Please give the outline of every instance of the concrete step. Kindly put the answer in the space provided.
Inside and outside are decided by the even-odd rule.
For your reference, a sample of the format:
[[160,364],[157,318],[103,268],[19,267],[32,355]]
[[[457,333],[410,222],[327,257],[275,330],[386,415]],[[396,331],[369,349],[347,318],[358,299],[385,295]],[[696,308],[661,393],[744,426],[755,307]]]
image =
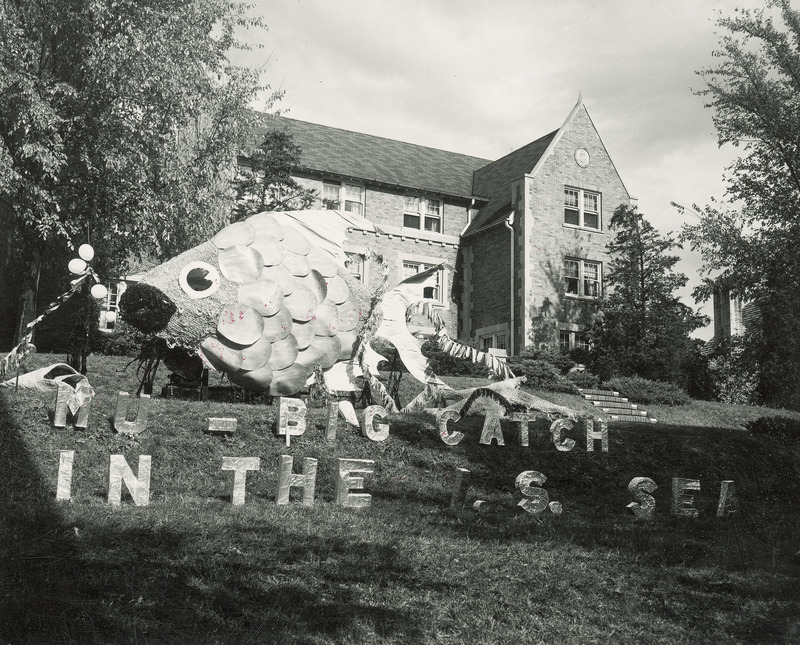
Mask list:
[[594,401],[619,402],[628,402],[627,398],[611,395],[601,395],[583,394],[583,398],[587,400]]
[[613,415],[609,415],[609,420],[611,421],[630,422],[651,423],[655,423],[658,421],[654,418],[647,417],[641,416],[619,415],[615,415],[611,414]]
[[608,407],[603,406],[601,409],[603,413],[621,416],[639,416],[643,417],[647,416],[647,412],[644,410],[632,409],[628,408]]
[[579,388],[579,392],[584,395],[587,394],[603,396],[619,396],[619,393],[614,391],[599,389],[583,389]]
[[634,410],[638,409],[638,404],[627,403],[625,402],[591,401],[593,405],[597,407],[621,409]]

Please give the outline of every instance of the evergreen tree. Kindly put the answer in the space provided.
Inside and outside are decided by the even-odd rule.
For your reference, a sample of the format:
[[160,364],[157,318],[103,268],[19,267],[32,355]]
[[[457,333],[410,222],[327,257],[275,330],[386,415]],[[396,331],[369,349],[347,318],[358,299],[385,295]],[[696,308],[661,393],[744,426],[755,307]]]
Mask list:
[[613,214],[610,225],[617,233],[607,247],[611,258],[606,275],[607,293],[601,303],[598,319],[591,332],[593,346],[589,362],[591,370],[603,378],[637,375],[649,379],[667,381],[687,387],[690,379],[688,366],[694,361],[696,346],[688,334],[708,322],[675,297],[676,290],[685,285],[689,278],[673,269],[679,258],[668,253],[679,245],[669,236],[663,237],[636,209],[621,205]]

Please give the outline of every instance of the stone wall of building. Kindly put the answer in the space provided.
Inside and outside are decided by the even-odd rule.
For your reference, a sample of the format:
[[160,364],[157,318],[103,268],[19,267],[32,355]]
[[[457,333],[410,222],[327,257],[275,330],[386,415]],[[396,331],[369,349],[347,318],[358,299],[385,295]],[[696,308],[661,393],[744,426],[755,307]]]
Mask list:
[[[609,264],[605,245],[612,239],[609,222],[614,211],[620,204],[630,204],[631,200],[585,108],[581,106],[553,150],[535,176],[526,178],[526,296],[525,335],[526,345],[556,344],[560,330],[580,332],[590,325],[596,310],[596,299],[565,294],[564,258],[601,262],[601,276]],[[564,224],[564,191],[567,187],[600,193],[601,230],[572,227]],[[576,159],[576,152],[579,148],[588,152],[588,162],[582,166]]]

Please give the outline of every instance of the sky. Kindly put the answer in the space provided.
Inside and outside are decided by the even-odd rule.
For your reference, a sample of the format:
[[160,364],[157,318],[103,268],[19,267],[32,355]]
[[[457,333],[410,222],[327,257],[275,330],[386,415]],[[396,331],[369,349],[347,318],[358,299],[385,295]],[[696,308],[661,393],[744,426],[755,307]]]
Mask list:
[[[732,15],[735,9],[764,6],[754,0],[438,0],[250,0],[268,28],[243,34],[253,49],[235,54],[234,62],[262,68],[262,81],[284,94],[274,108],[293,118],[494,160],[561,126],[580,94],[629,192],[638,199],[639,210],[663,233],[678,232],[690,214],[681,215],[670,203],[706,205],[713,198],[724,198],[723,172],[738,150],[718,147],[711,111],[695,93],[705,86],[697,71],[714,65],[719,33],[716,23],[719,15]],[[700,257],[684,249],[678,269],[691,277],[681,296],[692,307],[691,288],[699,282]],[[254,108],[265,109],[268,92],[263,93]],[[696,335],[707,339],[713,335],[710,326]],[[710,316],[710,302],[701,309]]]

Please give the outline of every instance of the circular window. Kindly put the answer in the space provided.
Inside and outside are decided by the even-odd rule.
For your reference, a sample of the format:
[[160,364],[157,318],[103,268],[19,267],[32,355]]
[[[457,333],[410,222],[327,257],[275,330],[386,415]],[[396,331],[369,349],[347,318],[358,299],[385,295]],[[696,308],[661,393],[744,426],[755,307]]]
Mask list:
[[220,278],[218,270],[207,262],[199,261],[194,261],[187,264],[183,269],[179,277],[179,283],[182,289],[190,298],[197,299],[208,297],[217,291],[220,285]]

